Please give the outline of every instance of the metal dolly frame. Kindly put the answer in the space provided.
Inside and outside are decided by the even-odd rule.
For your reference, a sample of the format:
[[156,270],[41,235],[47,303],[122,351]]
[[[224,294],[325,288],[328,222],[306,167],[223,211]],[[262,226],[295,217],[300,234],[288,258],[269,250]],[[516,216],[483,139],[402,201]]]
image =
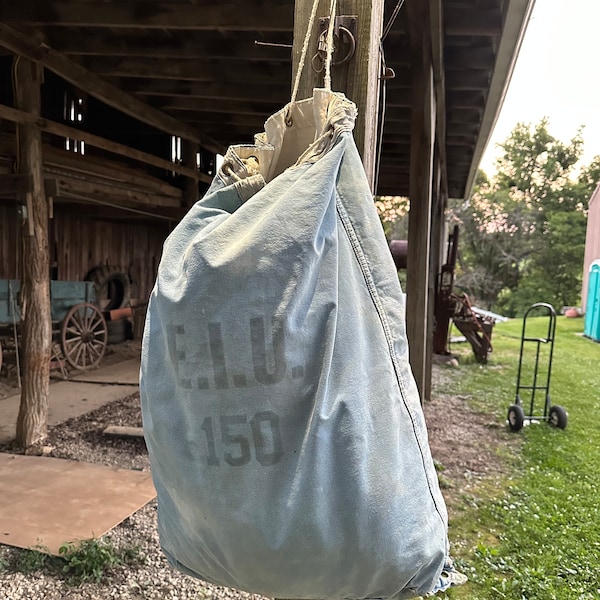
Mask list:
[[[551,425],[560,429],[567,428],[568,415],[565,409],[558,405],[552,405],[550,394],[550,385],[556,327],[556,311],[551,304],[541,302],[532,305],[525,313],[523,320],[515,403],[509,407],[507,420],[510,430],[514,432],[520,431],[528,420],[529,422],[546,421]],[[522,385],[523,355],[526,342],[536,344],[535,363],[533,373],[533,380],[532,385]],[[527,329],[527,320],[532,312],[537,312],[539,316],[548,316],[548,327],[546,337],[531,337],[526,335]],[[538,372],[540,364],[540,350],[542,344],[550,344],[547,375],[546,380],[543,385],[538,382]],[[537,391],[545,391],[545,398],[543,414],[534,414],[534,408]],[[526,415],[522,405],[520,390],[528,390],[530,394],[529,414]]]

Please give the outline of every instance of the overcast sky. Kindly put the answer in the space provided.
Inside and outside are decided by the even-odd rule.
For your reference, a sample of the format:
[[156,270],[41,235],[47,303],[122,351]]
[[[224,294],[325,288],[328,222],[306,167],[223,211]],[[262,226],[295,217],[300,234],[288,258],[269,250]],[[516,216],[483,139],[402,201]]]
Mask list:
[[583,136],[585,142],[582,163],[587,165],[596,155],[600,155],[600,0],[537,0],[523,43],[508,92],[501,113],[480,166],[491,176],[495,171],[494,164],[497,153],[496,144],[504,141],[518,122],[537,123],[546,115],[549,119],[549,133],[564,142],[568,142],[576,133],[579,126],[585,125]]

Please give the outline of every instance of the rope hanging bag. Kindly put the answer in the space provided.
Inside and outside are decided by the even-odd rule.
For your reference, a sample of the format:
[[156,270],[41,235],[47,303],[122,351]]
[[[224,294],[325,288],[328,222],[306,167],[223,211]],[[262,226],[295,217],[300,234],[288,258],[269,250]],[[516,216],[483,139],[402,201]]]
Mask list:
[[[231,146],[211,187],[168,237],[149,305],[142,350],[141,393],[144,428],[159,505],[158,519],[161,547],[174,567],[210,582],[276,598],[320,599],[407,598],[437,590],[448,552],[446,511],[429,450],[421,406],[408,361],[403,296],[353,137],[356,105],[329,89],[334,5],[330,21],[326,88],[314,90],[313,97],[296,102],[300,68],[290,104],[270,118],[253,146]],[[303,62],[319,0],[315,1],[303,52]]]

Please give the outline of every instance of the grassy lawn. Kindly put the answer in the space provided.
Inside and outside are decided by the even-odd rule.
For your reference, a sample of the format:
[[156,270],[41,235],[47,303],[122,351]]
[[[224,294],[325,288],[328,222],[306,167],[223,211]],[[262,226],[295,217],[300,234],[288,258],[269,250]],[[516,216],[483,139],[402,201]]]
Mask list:
[[[523,437],[523,445],[516,451],[506,452],[499,443],[498,454],[506,459],[506,475],[492,482],[483,480],[458,496],[457,509],[450,513],[450,537],[459,568],[471,578],[468,584],[450,591],[444,598],[478,600],[502,598],[521,600],[583,600],[600,598],[600,345],[582,336],[583,320],[558,317],[550,389],[552,403],[563,406],[568,412],[568,427],[563,431],[544,423],[530,425],[514,435]],[[466,396],[472,409],[489,415],[490,421],[505,422],[508,408],[515,400],[522,320],[495,325],[493,335],[494,350],[488,365],[480,366],[470,358],[470,347],[463,345],[451,349],[461,355],[461,363],[454,373],[447,393]],[[535,358],[535,343],[525,343],[523,386],[532,375]],[[528,333],[546,337],[548,318],[528,318]],[[541,346],[538,384],[545,385],[549,343]],[[529,414],[529,391],[521,392],[526,415]],[[543,411],[544,392],[536,400],[537,411]]]

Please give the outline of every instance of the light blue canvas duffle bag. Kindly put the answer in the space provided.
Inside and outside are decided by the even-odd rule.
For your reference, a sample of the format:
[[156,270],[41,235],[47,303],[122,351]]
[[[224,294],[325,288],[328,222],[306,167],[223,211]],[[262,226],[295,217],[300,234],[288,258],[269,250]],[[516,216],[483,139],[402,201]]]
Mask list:
[[212,186],[168,237],[149,306],[143,343],[141,385],[144,429],[159,503],[159,529],[162,548],[176,568],[207,581],[273,597],[311,599],[406,598],[434,591],[448,553],[446,509],[436,479],[418,394],[408,362],[403,295],[353,138],[356,107],[341,94],[316,89],[313,98],[293,103],[269,119],[254,145],[231,147]]

